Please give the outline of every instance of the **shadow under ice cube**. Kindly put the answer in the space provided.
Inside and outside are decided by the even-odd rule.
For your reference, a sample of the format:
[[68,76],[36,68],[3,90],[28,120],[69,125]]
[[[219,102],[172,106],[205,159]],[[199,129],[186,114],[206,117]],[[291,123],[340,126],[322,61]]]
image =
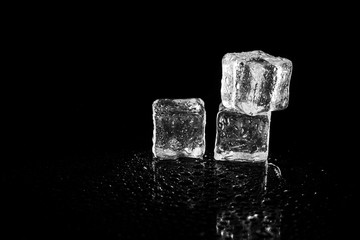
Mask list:
[[268,156],[268,149],[270,124],[271,112],[260,115],[253,116],[247,115],[233,109],[227,109],[221,103],[220,106],[216,121],[217,127],[214,157],[217,160],[227,160],[250,161],[265,161]]
[[152,150],[155,157],[162,159],[175,159],[180,157],[201,158],[205,151],[205,134],[206,114],[203,101],[199,98],[194,98],[190,99],[159,99],[153,102],[153,122],[154,126],[153,133],[153,146]]

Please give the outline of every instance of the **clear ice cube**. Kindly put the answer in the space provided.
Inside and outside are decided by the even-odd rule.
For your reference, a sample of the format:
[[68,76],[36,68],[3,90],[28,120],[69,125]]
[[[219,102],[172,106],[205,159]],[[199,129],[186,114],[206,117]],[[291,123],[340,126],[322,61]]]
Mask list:
[[153,133],[153,145],[152,149],[154,157],[161,159],[175,159],[180,157],[201,158],[205,151],[205,134],[206,114],[203,100],[199,98],[193,98],[189,99],[159,99],[155,101],[152,106],[153,110],[153,122],[154,126]]
[[219,110],[216,121],[217,126],[216,129],[216,136],[214,154],[214,158],[217,160],[228,160],[251,161],[266,161],[268,154],[268,148],[270,128],[270,124],[271,112],[253,116],[247,115],[240,112],[235,109],[229,109],[220,104]]
[[250,51],[252,52],[233,53],[229,53],[224,56],[222,60],[221,96],[223,105],[227,108],[234,108],[249,115],[254,115],[270,111],[281,110],[287,108],[289,100],[289,89],[292,70],[292,62],[286,58],[274,57],[261,51]]

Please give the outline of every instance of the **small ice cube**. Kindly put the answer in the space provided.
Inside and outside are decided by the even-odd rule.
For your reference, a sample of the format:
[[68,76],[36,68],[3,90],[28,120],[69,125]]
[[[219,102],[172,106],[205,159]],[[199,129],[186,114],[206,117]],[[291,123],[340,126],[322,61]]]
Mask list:
[[240,111],[249,115],[256,115],[270,111],[281,110],[287,108],[289,100],[289,89],[292,70],[292,62],[286,58],[274,57],[261,51],[250,51],[252,52],[233,53],[229,53],[224,56],[222,60],[222,71],[221,96],[223,105],[227,108],[235,108]]
[[153,110],[153,122],[154,126],[153,133],[153,145],[152,149],[154,157],[161,159],[175,159],[180,157],[201,158],[205,151],[205,134],[206,114],[203,100],[199,98],[193,98],[189,99],[159,99],[155,101],[152,106]]
[[264,114],[253,116],[247,115],[240,112],[235,109],[229,109],[220,104],[219,111],[217,115],[216,124],[217,124],[214,157],[217,160],[228,160],[251,161],[263,161],[267,160],[268,152],[268,148],[271,112],[268,112]]

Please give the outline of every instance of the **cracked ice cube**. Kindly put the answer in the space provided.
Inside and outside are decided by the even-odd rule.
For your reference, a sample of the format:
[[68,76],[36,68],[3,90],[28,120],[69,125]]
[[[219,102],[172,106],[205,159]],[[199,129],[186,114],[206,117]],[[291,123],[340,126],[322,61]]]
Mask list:
[[159,99],[155,101],[152,106],[153,110],[153,122],[154,126],[153,133],[153,148],[152,146],[153,155],[161,159],[175,159],[181,157],[202,158],[205,151],[205,134],[206,114],[203,101],[199,98],[193,98],[189,99]]
[[220,104],[219,110],[216,121],[217,127],[214,157],[217,160],[228,160],[251,161],[266,161],[268,154],[268,148],[271,112],[259,115],[251,116],[240,112],[235,109],[229,109]]
[[254,115],[270,111],[281,110],[287,108],[289,100],[289,89],[292,70],[292,62],[286,58],[274,57],[261,51],[250,51],[252,52],[233,53],[229,53],[224,56],[222,60],[222,73],[221,96],[223,105],[228,108],[235,108],[249,115]]

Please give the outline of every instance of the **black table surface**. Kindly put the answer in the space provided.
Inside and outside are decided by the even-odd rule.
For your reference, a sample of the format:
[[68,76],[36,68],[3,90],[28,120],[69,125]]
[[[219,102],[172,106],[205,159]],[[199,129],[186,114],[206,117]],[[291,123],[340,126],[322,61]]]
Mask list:
[[341,168],[336,170],[310,156],[295,160],[290,153],[280,156],[270,156],[269,164],[259,163],[225,162],[213,160],[211,153],[207,153],[203,160],[187,159],[155,161],[150,150],[115,152],[87,151],[74,151],[61,157],[43,159],[10,169],[3,176],[5,183],[5,212],[6,220],[4,229],[16,238],[61,239],[70,237],[83,238],[140,239],[331,239],[339,237],[343,239],[356,233],[355,224],[352,216],[355,210],[354,195],[355,184],[345,178]]

